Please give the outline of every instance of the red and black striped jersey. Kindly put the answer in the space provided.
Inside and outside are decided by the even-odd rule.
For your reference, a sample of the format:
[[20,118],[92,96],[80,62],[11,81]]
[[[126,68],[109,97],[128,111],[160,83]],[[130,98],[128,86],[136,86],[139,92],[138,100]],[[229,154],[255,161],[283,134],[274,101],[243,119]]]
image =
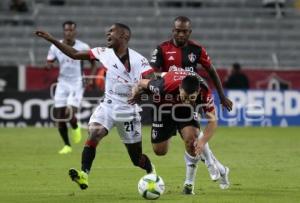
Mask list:
[[205,48],[193,41],[189,40],[187,45],[183,47],[178,47],[174,44],[172,40],[170,40],[162,43],[153,51],[151,60],[150,65],[158,72],[165,72],[177,70],[185,70],[190,71],[197,72],[196,69],[199,64],[206,69],[210,68],[212,63],[211,60],[206,51]]
[[205,82],[199,75],[194,72],[188,71],[171,71],[166,73],[163,77],[160,77],[156,79],[151,80],[148,85],[148,89],[155,95],[159,96],[156,103],[162,104],[163,103],[168,103],[177,104],[181,103],[181,101],[179,95],[179,88],[181,84],[183,79],[188,75],[194,75],[198,77],[200,84],[199,94],[196,100],[196,105],[202,105],[202,108],[204,112],[210,112],[214,110],[214,102],[212,94],[208,86]]

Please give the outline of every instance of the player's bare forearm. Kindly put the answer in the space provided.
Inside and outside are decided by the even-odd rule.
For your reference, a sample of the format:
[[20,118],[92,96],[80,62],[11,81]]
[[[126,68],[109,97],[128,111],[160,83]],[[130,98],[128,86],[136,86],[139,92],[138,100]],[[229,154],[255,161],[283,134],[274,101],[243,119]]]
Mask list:
[[224,91],[219,77],[216,71],[216,70],[212,64],[211,66],[208,70],[207,68],[208,73],[210,76],[217,90],[218,94],[220,98],[225,97]]
[[150,79],[141,79],[138,84],[138,88],[144,90],[148,89],[148,85],[150,81]]
[[73,48],[74,47],[69,46],[66,44],[62,43],[56,39],[50,34],[47,32],[41,30],[37,30],[36,32],[35,30],[35,34],[39,37],[43,38],[48,41],[52,43],[53,44],[65,54],[70,57],[74,59],[81,60],[90,60],[89,55],[87,51],[82,51],[80,52]]
[[201,154],[204,148],[204,146],[211,138],[214,134],[215,131],[217,127],[217,122],[215,114],[215,111],[214,111],[206,114],[206,118],[208,119],[208,123],[205,128],[203,133],[203,137],[200,138],[197,142],[195,148],[195,153],[197,154]]
[[213,135],[218,125],[217,123],[217,119],[215,114],[215,110],[211,111],[213,112],[207,112],[206,114],[206,118],[208,121],[208,122],[204,130],[203,142],[207,143],[209,140]]
[[208,70],[208,72],[213,81],[214,84],[217,90],[220,100],[221,103],[223,107],[224,107],[229,111],[233,110],[232,109],[233,104],[232,101],[225,96],[223,88],[219,77],[213,65],[211,65],[211,66]]

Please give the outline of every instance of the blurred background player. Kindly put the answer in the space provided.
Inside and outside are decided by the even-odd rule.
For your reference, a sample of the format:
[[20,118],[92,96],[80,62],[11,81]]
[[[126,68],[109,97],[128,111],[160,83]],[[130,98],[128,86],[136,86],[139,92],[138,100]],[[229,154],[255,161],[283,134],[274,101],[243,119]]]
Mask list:
[[[69,57],[60,51],[55,45],[51,45],[48,53],[47,60],[47,68],[53,67],[56,60],[59,64],[59,74],[54,97],[54,118],[57,122],[58,129],[59,133],[62,138],[64,143],[64,147],[59,151],[59,154],[66,154],[71,152],[72,150],[68,134],[67,122],[71,123],[70,124],[74,143],[79,143],[81,139],[81,130],[79,126],[77,121],[76,114],[80,105],[83,95],[84,91],[83,78],[83,61],[79,60],[75,60]],[[63,23],[63,40],[59,41],[63,43],[72,47],[77,50],[81,51],[86,50],[90,50],[89,45],[75,38],[77,33],[76,30],[76,23],[72,21],[67,21]],[[96,68],[96,64],[95,61],[91,61],[92,72],[95,72]]]
[[92,164],[96,154],[96,148],[99,143],[115,125],[119,134],[127,150],[133,164],[143,169],[148,173],[155,171],[148,156],[142,153],[141,119],[139,113],[142,110],[136,105],[132,105],[128,104],[128,98],[131,93],[132,86],[138,82],[143,77],[153,75],[153,70],[150,66],[148,60],[138,53],[127,46],[131,36],[131,32],[129,27],[120,23],[116,23],[111,26],[106,34],[107,38],[107,47],[98,47],[94,48],[89,51],[78,51],[70,46],[60,42],[46,32],[40,31],[36,31],[36,35],[45,39],[57,46],[62,51],[73,59],[88,60],[99,60],[106,69],[105,91],[105,95],[104,99],[96,109],[90,118],[88,130],[89,134],[82,153],[81,171],[72,168],[69,171],[70,178],[79,185],[82,190],[88,188],[88,175],[90,172]]
[[[203,153],[205,147],[208,141],[213,135],[217,127],[217,121],[215,113],[214,103],[211,92],[200,76],[194,72],[188,71],[171,71],[156,79],[143,79],[139,82],[138,86],[133,89],[133,95],[129,102],[134,102],[142,90],[151,91],[158,100],[153,99],[156,108],[152,124],[151,139],[153,150],[156,155],[163,156],[167,154],[171,137],[176,135],[177,130],[178,130],[185,144],[185,153],[184,157],[186,164],[186,178],[184,184],[183,194],[194,194],[194,187],[197,168],[197,164],[201,157],[199,154]],[[222,175],[220,179],[220,187],[223,189],[228,188],[230,184],[228,179],[229,169],[222,165],[218,165],[222,167]],[[201,110],[209,122],[201,133],[199,122],[197,115],[199,110]]]
[[[220,99],[221,103],[229,112],[232,108],[232,103],[225,95],[218,75],[204,47],[193,41],[189,40],[192,30],[191,20],[185,16],[179,16],[174,19],[174,23],[172,33],[172,39],[161,43],[153,52],[151,61],[150,62],[151,66],[158,72],[164,72],[180,70],[185,70],[195,72],[197,73],[197,68],[200,64],[209,74],[218,92]],[[225,175],[224,167],[219,167],[215,162],[219,162],[213,155],[210,149],[208,144],[206,144],[202,157],[205,159],[205,163],[208,169],[211,179],[214,181],[218,180],[220,176]]]

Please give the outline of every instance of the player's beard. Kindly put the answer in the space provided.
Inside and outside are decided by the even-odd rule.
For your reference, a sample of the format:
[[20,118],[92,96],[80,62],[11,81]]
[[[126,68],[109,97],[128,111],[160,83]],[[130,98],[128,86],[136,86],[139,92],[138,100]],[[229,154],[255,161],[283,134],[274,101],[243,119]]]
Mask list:
[[182,47],[180,46],[184,46],[186,44],[186,40],[184,39],[175,39],[176,45]]

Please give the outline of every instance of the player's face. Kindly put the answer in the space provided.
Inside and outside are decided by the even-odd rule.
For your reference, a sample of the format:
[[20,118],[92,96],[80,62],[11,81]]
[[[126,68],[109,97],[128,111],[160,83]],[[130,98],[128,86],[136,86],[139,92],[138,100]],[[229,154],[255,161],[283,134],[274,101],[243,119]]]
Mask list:
[[121,37],[121,29],[118,28],[118,27],[114,25],[110,27],[106,34],[107,38],[107,47],[112,48],[119,46],[120,41]]
[[76,34],[76,26],[73,24],[65,24],[64,27],[64,31],[63,29],[64,35],[64,39],[68,41],[74,41]]
[[187,42],[189,38],[192,31],[191,32],[191,27],[189,22],[175,21],[173,31],[172,29],[172,34],[174,42],[177,46],[184,46]]
[[187,94],[185,90],[183,88],[179,88],[181,102],[185,104],[193,104],[191,105],[195,104],[197,97],[199,94],[198,90],[197,92],[196,90],[195,92],[191,94]]

